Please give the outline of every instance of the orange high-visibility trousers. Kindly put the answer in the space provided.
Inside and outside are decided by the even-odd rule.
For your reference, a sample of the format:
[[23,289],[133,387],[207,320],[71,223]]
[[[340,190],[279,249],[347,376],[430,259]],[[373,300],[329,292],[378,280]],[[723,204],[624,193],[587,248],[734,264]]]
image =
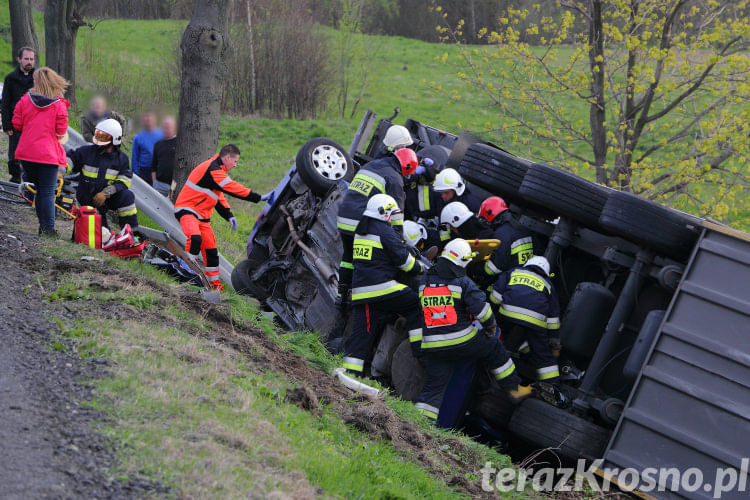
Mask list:
[[186,250],[190,255],[197,256],[199,252],[202,254],[204,265],[204,271],[210,282],[215,285],[220,283],[219,274],[219,258],[216,240],[210,222],[201,221],[193,215],[183,215],[180,219],[180,224],[183,231],[187,238],[186,245]]

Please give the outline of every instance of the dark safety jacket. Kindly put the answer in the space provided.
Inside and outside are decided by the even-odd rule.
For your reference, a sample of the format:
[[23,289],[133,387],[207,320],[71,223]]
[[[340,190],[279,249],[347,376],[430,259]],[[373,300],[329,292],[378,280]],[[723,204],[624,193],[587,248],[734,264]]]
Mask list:
[[387,222],[365,217],[357,227],[353,243],[353,261],[352,304],[376,302],[403,293],[408,287],[395,279],[400,271],[417,275],[422,270],[422,266],[415,258],[396,230]]
[[74,150],[69,150],[67,154],[73,165],[72,172],[81,172],[80,178],[77,190],[77,198],[81,204],[89,204],[95,195],[103,190],[108,186],[114,186],[116,193],[131,187],[132,174],[129,164],[128,156],[118,149],[108,153],[104,147],[93,145],[86,145]]
[[499,314],[507,321],[540,331],[546,331],[553,337],[559,337],[560,321],[560,309],[558,297],[552,284],[547,278],[531,268],[515,268],[500,274],[492,289],[490,299],[492,303],[497,305]]
[[533,242],[531,233],[517,222],[510,215],[504,218],[502,213],[499,217],[503,217],[499,224],[493,226],[491,235],[488,238],[497,239],[501,242],[491,256],[486,262],[484,268],[484,272],[489,276],[495,276],[514,267],[523,266],[529,258],[534,255]]
[[477,335],[478,329],[473,322],[476,320],[483,324],[491,322],[493,316],[490,304],[486,302],[486,296],[471,279],[466,276],[464,270],[448,262],[444,259],[439,259],[437,264],[428,271],[423,278],[419,293],[423,314],[423,329],[421,338],[409,338],[413,342],[420,340],[422,349],[445,349],[467,342]]
[[[404,183],[399,162],[395,156],[390,154],[368,163],[361,168],[352,180],[339,208],[337,226],[340,231],[346,234],[354,234],[365,210],[369,199],[376,194],[388,194],[395,199],[399,207],[403,212],[405,205]],[[392,221],[394,226],[403,226],[403,214],[397,214]]]
[[423,184],[416,181],[411,181],[405,188],[405,219],[417,221],[422,218],[426,222],[436,220],[439,224],[439,217],[443,204],[439,194],[433,191],[430,184]]
[[187,214],[193,215],[201,221],[206,222],[210,221],[214,208],[224,219],[229,220],[233,215],[224,194],[225,193],[238,198],[256,203],[260,200],[260,196],[249,188],[231,179],[227,173],[217,153],[211,158],[198,165],[189,175],[187,180],[176,200],[174,209],[175,215],[178,219]]

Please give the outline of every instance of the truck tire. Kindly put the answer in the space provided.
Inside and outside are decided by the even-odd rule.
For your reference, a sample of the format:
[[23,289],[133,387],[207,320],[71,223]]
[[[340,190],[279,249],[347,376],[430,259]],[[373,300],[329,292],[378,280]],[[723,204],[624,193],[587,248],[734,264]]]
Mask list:
[[391,369],[391,382],[396,392],[402,399],[414,402],[416,401],[421,391],[424,380],[424,371],[420,363],[412,354],[410,343],[408,338],[401,342],[393,354]]
[[503,429],[507,427],[516,406],[511,399],[506,389],[500,387],[497,383],[493,383],[487,391],[479,395],[472,411],[473,414],[483,419],[494,428],[499,429]]
[[701,219],[676,211],[639,197],[630,193],[614,191],[610,195],[603,209],[600,219],[600,225],[609,231],[632,241],[637,244],[644,245],[658,252],[679,260],[683,260],[689,256],[700,234]]
[[533,164],[528,170],[519,189],[520,194],[525,200],[548,208],[560,215],[574,220],[590,228],[598,228],[602,210],[607,200],[609,189],[591,182],[578,176],[553,167],[541,164]]
[[584,458],[591,460],[601,458],[610,437],[610,431],[591,422],[540,400],[532,398],[522,402],[512,415],[508,428],[517,437],[539,448],[548,448],[562,458],[573,460]]
[[476,143],[469,147],[460,164],[459,173],[468,181],[496,195],[503,197],[506,201],[513,202],[523,201],[518,190],[532,162],[515,156],[484,144]]
[[296,161],[297,170],[302,179],[316,196],[325,196],[328,191],[341,180],[350,181],[354,177],[355,172],[351,158],[345,149],[334,141],[326,138],[315,138],[304,144],[297,154]]

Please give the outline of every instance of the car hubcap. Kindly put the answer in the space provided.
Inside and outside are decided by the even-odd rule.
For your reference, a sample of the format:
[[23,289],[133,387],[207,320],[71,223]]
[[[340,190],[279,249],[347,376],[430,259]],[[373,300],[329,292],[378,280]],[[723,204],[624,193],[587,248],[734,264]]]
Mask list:
[[346,159],[341,151],[334,147],[329,145],[322,145],[315,148],[311,155],[312,162],[319,174],[326,179],[336,181],[345,177],[348,168]]

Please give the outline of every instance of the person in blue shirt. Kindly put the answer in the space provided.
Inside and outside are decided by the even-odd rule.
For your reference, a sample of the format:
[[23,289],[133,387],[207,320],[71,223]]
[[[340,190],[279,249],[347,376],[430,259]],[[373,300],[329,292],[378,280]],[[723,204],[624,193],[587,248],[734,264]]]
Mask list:
[[133,174],[137,175],[149,184],[152,184],[152,159],[155,144],[163,138],[163,134],[161,130],[157,128],[157,118],[154,112],[145,112],[142,117],[142,130],[137,133],[133,140],[131,155],[131,166]]

